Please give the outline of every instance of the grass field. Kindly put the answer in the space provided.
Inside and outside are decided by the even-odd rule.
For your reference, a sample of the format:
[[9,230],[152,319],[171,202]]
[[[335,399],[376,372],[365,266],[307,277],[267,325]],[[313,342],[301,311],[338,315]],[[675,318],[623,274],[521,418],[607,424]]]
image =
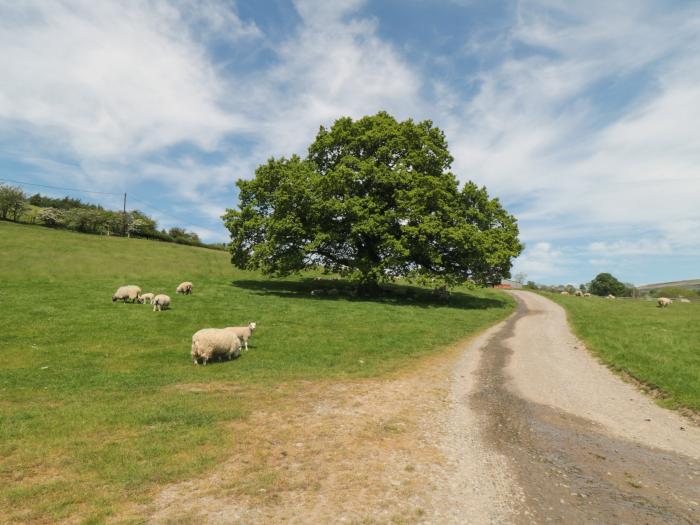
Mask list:
[[659,390],[667,396],[662,403],[670,407],[685,406],[700,411],[700,303],[686,304],[676,302],[666,309],[658,308],[656,301],[626,299],[610,300],[596,297],[582,298],[552,294],[544,294],[567,309],[569,319],[578,336],[585,341],[588,348],[613,368],[628,373],[636,379]]
[[[101,237],[0,222],[0,354],[0,508],[4,509],[0,521],[30,523],[101,523],[128,504],[146,503],[161,485],[202,473],[217,463],[233,439],[226,430],[226,424],[247,417],[257,406],[275,404],[275,384],[381,376],[409,365],[415,358],[437,350],[505,317],[512,311],[512,300],[504,294],[485,290],[455,294],[449,305],[392,296],[376,300],[309,296],[310,289],[337,283],[314,283],[311,279],[273,280],[233,269],[225,252],[142,240]],[[189,360],[191,334],[203,327],[247,324],[252,319],[259,323],[249,351],[235,361],[196,367]],[[121,284],[138,284],[146,291],[169,293],[174,300],[170,311],[155,314],[148,305],[111,303],[111,294]],[[194,281],[193,296],[175,296],[175,285],[184,280]]]

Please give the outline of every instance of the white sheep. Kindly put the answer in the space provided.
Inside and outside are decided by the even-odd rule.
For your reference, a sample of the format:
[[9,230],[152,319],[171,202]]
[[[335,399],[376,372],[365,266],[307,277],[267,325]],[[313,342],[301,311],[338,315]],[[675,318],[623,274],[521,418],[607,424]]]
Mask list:
[[231,327],[232,330],[234,330],[238,337],[244,342],[245,346],[245,351],[248,351],[248,341],[251,337],[256,328],[256,322],[250,322],[248,326],[244,327]]
[[115,293],[112,297],[112,301],[122,300],[126,302],[130,300],[135,303],[139,298],[141,293],[141,288],[135,285],[126,285],[118,288]]
[[562,291],[561,290],[560,295],[568,295],[566,296],[570,295],[568,291]]
[[657,301],[659,307],[664,308],[668,306],[674,302],[669,298],[664,297],[660,297]]
[[147,300],[149,304],[152,304],[155,296],[155,294],[151,293],[144,293],[146,294],[141,294],[139,298],[139,303],[144,304],[145,304]]
[[587,292],[583,294],[585,298],[586,297],[591,297],[591,293]]
[[616,299],[616,296],[612,294],[610,294],[605,298],[610,299]]
[[195,365],[197,365],[200,358],[205,366],[208,361],[216,357],[227,357],[229,360],[240,355],[241,347],[241,341],[233,327],[221,328],[223,329],[209,328],[200,330],[192,336],[191,356]]
[[678,300],[682,303],[691,303],[691,301],[689,299],[685,298],[681,298]]
[[583,297],[584,295],[583,291],[579,290],[578,289],[575,293],[575,296],[579,297]]
[[157,294],[153,299],[151,303],[153,306],[153,311],[161,311],[167,309],[169,309],[171,301],[170,296],[163,294]]
[[192,294],[193,284],[190,282],[182,282],[182,283],[178,285],[176,289],[176,293],[181,294],[187,295]]

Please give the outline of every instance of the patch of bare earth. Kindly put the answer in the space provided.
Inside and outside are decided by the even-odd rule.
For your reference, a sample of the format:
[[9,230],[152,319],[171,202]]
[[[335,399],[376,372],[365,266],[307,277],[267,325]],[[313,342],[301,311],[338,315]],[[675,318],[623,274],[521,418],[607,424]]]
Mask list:
[[[159,524],[207,523],[214,524],[257,523],[352,523],[356,524],[502,522],[509,513],[509,501],[514,497],[505,459],[483,448],[479,428],[467,403],[467,386],[479,352],[464,352],[463,344],[454,351],[421,362],[417,369],[390,379],[279,386],[287,393],[283,402],[262,407],[245,421],[230,425],[235,445],[222,452],[222,465],[206,477],[168,486],[159,493],[149,511],[149,522]],[[486,334],[469,344],[479,344]]]

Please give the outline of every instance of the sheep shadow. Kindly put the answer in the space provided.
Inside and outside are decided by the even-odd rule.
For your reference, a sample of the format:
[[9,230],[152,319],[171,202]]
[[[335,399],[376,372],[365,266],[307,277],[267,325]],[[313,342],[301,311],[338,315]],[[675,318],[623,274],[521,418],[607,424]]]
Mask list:
[[480,297],[459,291],[450,293],[448,299],[437,297],[431,290],[411,285],[391,284],[383,285],[377,294],[369,296],[355,294],[355,287],[348,281],[324,279],[304,278],[299,280],[235,280],[231,282],[231,286],[247,290],[259,295],[270,295],[293,299],[311,299],[327,301],[336,301],[340,300],[358,302],[370,302],[396,305],[417,306],[424,308],[433,308],[437,307],[467,309],[489,309],[505,307],[507,301]]

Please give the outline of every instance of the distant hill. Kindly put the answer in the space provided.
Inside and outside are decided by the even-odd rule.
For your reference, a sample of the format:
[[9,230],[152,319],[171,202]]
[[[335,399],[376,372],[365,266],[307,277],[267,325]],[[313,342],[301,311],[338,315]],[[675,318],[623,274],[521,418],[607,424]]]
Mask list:
[[700,290],[700,279],[695,279],[691,280],[687,280],[671,282],[668,282],[649,284],[636,287],[640,290],[650,290],[669,287],[676,287],[689,289],[694,290]]

